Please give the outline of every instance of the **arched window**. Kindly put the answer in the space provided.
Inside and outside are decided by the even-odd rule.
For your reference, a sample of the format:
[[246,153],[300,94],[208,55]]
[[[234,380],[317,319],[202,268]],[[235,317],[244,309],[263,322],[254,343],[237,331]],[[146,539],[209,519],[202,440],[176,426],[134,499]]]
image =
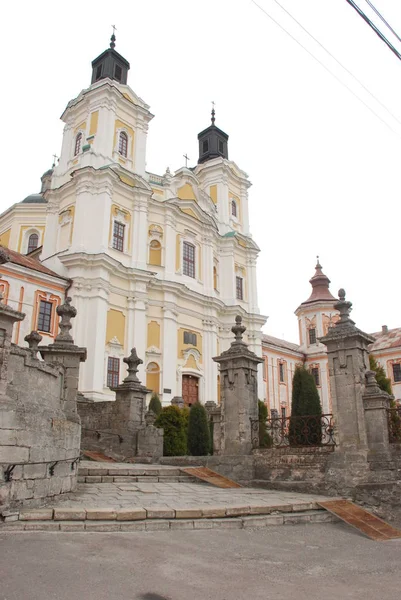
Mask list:
[[28,254],[34,250],[38,247],[39,237],[37,233],[33,233],[29,236],[28,241],[28,245],[27,252]]
[[158,364],[154,362],[150,362],[147,366],[146,381],[146,387],[156,393],[160,393],[160,368]]
[[128,143],[128,137],[126,133],[122,131],[119,135],[119,147],[118,151],[122,156],[127,157]]
[[82,140],[82,134],[80,131],[75,138],[75,143],[74,156],[76,156],[80,153]]
[[233,199],[231,202],[231,211],[233,216],[236,217],[237,217],[237,204],[235,200]]

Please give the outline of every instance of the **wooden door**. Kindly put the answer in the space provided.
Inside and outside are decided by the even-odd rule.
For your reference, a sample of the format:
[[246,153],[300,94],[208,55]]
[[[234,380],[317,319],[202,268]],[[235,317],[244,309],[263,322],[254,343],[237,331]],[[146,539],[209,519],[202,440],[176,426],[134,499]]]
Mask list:
[[184,401],[184,405],[189,407],[190,406],[198,401],[198,378],[194,376],[188,375],[182,375],[182,396]]

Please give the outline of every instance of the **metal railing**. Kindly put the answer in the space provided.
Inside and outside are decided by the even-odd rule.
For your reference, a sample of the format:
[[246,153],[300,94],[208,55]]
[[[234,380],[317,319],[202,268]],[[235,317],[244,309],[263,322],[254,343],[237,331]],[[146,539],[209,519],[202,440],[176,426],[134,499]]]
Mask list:
[[[332,414],[324,414],[322,415],[292,416],[284,418],[279,417],[267,419],[265,429],[265,433],[267,433],[269,442],[268,447],[280,448],[283,447],[311,447],[336,446],[334,435],[334,426]],[[251,422],[252,438],[252,444],[254,448],[259,447],[259,421],[256,420]]]
[[389,436],[389,443],[401,443],[401,407],[387,409],[387,416]]

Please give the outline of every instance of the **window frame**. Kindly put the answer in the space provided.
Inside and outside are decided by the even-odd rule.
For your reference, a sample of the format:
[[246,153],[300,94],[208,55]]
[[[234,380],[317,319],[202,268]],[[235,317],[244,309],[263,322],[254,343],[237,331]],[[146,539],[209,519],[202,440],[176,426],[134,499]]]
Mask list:
[[[122,66],[116,63],[114,66],[114,78],[121,83],[123,71]],[[117,76],[117,70],[119,70],[119,76]]]
[[[39,235],[38,233],[34,231],[35,232],[30,233],[28,237],[27,245],[27,249],[26,254],[28,254],[33,251],[37,249],[39,246]],[[37,240],[36,241],[36,246],[30,249],[30,243],[32,236],[36,236]]]
[[129,137],[126,131],[123,130],[119,132],[118,143],[118,154],[124,158],[128,158],[128,153]]
[[236,298],[237,300],[244,301],[244,279],[242,276],[236,275]]
[[[120,358],[113,356],[108,356],[107,367],[107,377],[106,379],[107,387],[111,388],[115,388],[119,385],[120,375]],[[117,368],[115,368],[116,366],[117,364]]]
[[[53,305],[53,302],[46,300],[40,299],[39,301],[37,321],[37,331],[44,332],[42,333],[50,334],[52,330]],[[41,312],[42,304],[45,308],[45,311]],[[46,308],[50,308],[50,312],[46,314]],[[47,324],[47,318],[48,320],[48,329],[45,328],[45,324]]]
[[[312,345],[317,343],[316,328],[317,327],[312,327],[308,329],[308,333],[309,345]],[[312,336],[311,333],[311,332],[313,332]],[[313,341],[312,339],[313,337]]]
[[[393,379],[394,383],[401,383],[401,363],[394,363],[392,366],[393,375]],[[397,374],[396,376],[396,372],[397,370]]]
[[233,197],[231,200],[231,216],[237,219],[238,217],[238,206],[236,201]]
[[[196,279],[196,246],[190,242],[184,240],[182,246],[182,271],[183,275]],[[188,250],[191,249],[192,256],[193,257],[189,256]]]
[[285,383],[285,366],[284,362],[279,362],[279,383]]
[[184,331],[183,334],[183,344],[185,345],[189,345],[197,347],[197,334],[193,332],[189,331]]
[[79,131],[75,137],[74,150],[74,157],[79,155],[81,151],[83,135],[81,131]]
[[[126,224],[114,219],[113,224],[112,247],[114,249],[120,252],[124,252],[125,238],[125,230]],[[118,232],[115,231],[119,228],[122,228],[122,235]]]

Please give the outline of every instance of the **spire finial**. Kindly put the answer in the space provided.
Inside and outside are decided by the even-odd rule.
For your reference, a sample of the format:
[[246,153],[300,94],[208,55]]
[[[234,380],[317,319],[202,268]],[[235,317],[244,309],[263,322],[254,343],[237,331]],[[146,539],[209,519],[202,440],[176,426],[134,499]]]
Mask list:
[[115,25],[112,25],[113,32],[111,37],[110,46],[113,50],[115,48],[115,44],[116,38],[115,33],[116,29],[117,29]]
[[322,268],[320,264],[319,255],[316,256],[317,261],[316,268],[320,268],[320,269]]
[[215,123],[215,102],[213,101],[210,103],[212,103],[211,120],[213,126]]

